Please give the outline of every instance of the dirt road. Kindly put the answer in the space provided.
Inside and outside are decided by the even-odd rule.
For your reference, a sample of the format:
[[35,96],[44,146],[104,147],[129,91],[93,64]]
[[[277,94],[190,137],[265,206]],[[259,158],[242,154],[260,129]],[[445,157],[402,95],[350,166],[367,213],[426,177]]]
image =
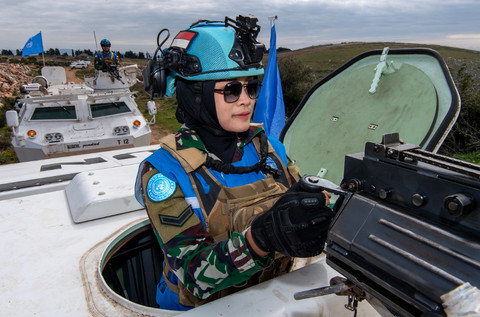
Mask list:
[[76,77],[76,72],[80,70],[78,69],[72,69],[69,67],[65,67],[66,77],[67,82],[79,83],[83,83],[83,79]]

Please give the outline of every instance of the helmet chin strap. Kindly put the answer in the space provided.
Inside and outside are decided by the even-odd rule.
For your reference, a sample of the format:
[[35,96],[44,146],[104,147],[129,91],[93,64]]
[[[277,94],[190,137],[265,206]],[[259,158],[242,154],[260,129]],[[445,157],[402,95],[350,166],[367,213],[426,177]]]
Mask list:
[[260,161],[255,164],[251,166],[234,166],[233,164],[224,162],[216,159],[209,155],[207,157],[206,164],[205,162],[206,167],[210,168],[217,171],[222,172],[226,174],[241,174],[248,173],[256,171],[260,171],[266,174],[272,174],[276,178],[280,177],[282,172],[266,164],[266,160],[268,155],[268,143],[266,133],[263,131],[259,134],[260,138]]

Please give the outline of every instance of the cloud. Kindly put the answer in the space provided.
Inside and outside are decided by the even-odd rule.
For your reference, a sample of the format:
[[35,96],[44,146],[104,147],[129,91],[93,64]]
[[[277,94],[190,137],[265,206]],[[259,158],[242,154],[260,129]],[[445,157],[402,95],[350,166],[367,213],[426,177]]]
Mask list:
[[413,42],[448,45],[480,50],[480,43],[475,34],[480,28],[478,13],[480,9],[480,1],[474,0],[415,0],[270,0],[216,1],[195,0],[146,0],[142,1],[128,0],[84,0],[78,3],[63,1],[53,5],[45,0],[32,0],[20,1],[0,0],[0,30],[0,48],[21,49],[30,36],[42,30],[45,48],[95,49],[94,31],[98,41],[103,38],[111,39],[114,50],[155,51],[157,33],[163,28],[170,28],[172,38],[177,32],[199,19],[223,20],[225,16],[235,17],[239,14],[250,14],[258,17],[262,29],[258,38],[268,46],[269,42],[269,24],[268,17],[277,15],[277,45],[294,49],[329,43],[338,43],[348,41],[390,41]]

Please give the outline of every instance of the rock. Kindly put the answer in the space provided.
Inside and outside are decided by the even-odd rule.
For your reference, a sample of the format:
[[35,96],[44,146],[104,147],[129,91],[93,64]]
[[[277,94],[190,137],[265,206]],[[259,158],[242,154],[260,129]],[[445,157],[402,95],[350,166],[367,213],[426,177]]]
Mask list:
[[30,83],[34,77],[30,76],[31,70],[29,66],[21,64],[0,63],[0,99],[7,98],[14,96],[15,90],[19,90],[20,86],[24,84]]

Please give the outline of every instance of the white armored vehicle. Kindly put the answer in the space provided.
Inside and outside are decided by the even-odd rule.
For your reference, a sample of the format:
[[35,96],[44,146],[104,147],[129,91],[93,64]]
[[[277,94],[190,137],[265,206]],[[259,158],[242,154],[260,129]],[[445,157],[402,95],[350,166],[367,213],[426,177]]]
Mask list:
[[13,128],[12,144],[18,159],[22,162],[52,157],[75,154],[88,151],[98,151],[110,149],[143,146],[150,144],[151,132],[149,125],[139,110],[134,99],[134,93],[128,89],[136,82],[137,65],[132,65],[118,68],[113,75],[108,72],[97,72],[94,77],[85,79],[85,84],[79,84],[67,83],[64,67],[42,67],[42,76],[35,77],[33,83],[20,87],[25,96],[17,101],[18,114],[15,110],[7,111],[7,124]]
[[[458,166],[457,162],[434,155],[460,112],[459,96],[443,60],[432,50],[418,49],[368,52],[352,60],[313,87],[283,130],[281,138],[287,149],[287,153],[305,173],[325,178],[325,187],[340,195],[334,208],[337,213],[330,230],[326,251],[317,261],[287,274],[185,312],[158,309],[155,300],[156,284],[161,277],[163,257],[145,211],[134,197],[135,178],[139,164],[159,146],[123,149],[0,166],[0,238],[2,242],[0,262],[0,296],[4,301],[1,310],[4,316],[319,316],[418,316],[426,312],[444,313],[441,296],[465,282],[480,287],[479,231],[480,167],[471,165]],[[342,274],[363,291],[350,291],[345,282],[329,286],[330,279]],[[388,132],[398,132],[405,142],[420,145],[412,147],[395,138],[365,147],[367,141],[379,142]],[[83,101],[112,97],[116,94],[95,92]],[[479,304],[478,295],[459,301],[460,306]],[[62,100],[58,106],[51,101],[49,107],[68,107],[67,101]],[[332,294],[345,291],[348,297]]]
[[72,63],[68,66],[72,69],[76,69],[74,68],[81,69],[87,68],[90,63],[89,61],[79,60],[78,60],[71,62]]

